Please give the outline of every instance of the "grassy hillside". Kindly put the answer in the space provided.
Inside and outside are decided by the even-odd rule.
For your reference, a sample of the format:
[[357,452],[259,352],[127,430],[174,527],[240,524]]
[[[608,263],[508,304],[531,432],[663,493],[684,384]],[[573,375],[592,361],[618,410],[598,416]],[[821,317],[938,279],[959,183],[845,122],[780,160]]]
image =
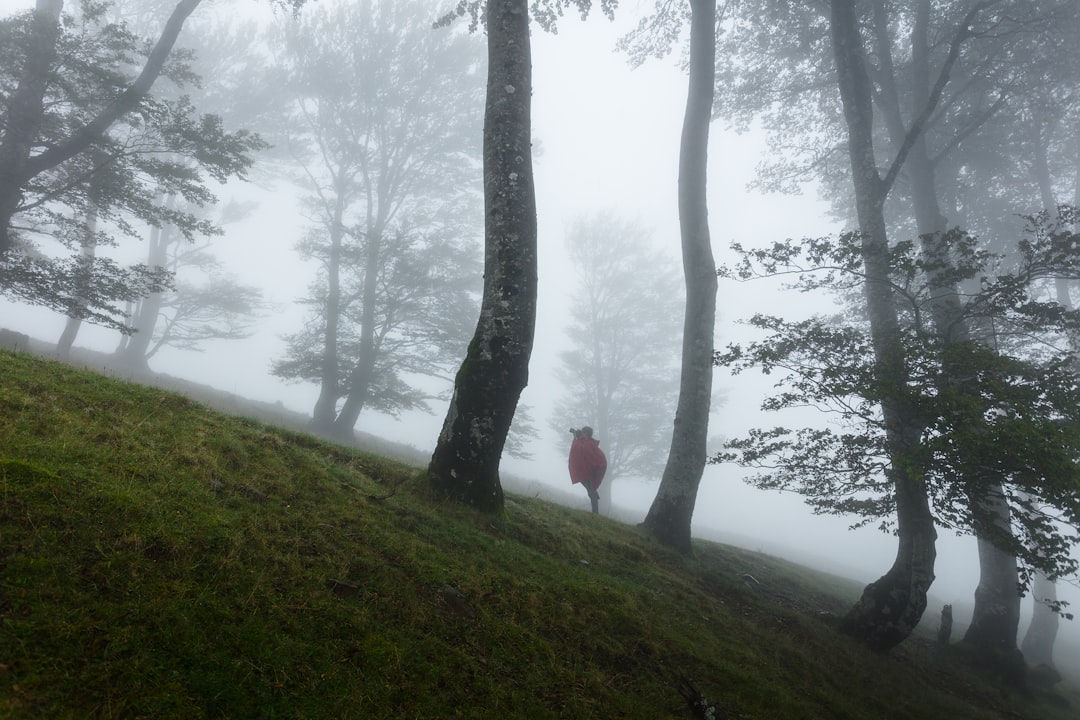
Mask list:
[[1007,692],[965,669],[958,652],[913,640],[889,656],[875,655],[835,633],[831,622],[858,590],[853,584],[755,553],[701,542],[692,561],[667,552],[634,528],[534,499],[510,496],[502,516],[488,516],[432,499],[415,468],[206,409],[180,395],[121,382],[29,356],[0,354],[0,718],[691,718],[677,687],[687,677],[732,717],[763,720],[822,718],[1076,718],[1075,684],[1059,686],[1059,697]]

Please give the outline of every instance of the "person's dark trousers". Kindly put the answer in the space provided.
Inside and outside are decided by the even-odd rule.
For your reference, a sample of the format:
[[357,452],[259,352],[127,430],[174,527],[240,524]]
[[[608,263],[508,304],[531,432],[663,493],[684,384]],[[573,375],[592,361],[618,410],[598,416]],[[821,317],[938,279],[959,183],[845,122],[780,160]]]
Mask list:
[[599,496],[595,481],[590,480],[583,483],[587,491],[591,504],[593,514],[599,514],[598,503],[599,505]]

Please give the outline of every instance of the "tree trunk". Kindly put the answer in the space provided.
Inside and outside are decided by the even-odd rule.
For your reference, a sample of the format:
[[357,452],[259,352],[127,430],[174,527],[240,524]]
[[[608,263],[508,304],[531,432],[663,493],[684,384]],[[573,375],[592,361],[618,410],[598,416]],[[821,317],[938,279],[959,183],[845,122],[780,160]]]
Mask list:
[[[96,253],[96,238],[97,216],[96,208],[92,205],[87,216],[85,230],[81,244],[81,251],[78,271],[75,278],[76,290],[75,303],[81,308],[85,306],[86,300],[85,294],[88,283],[92,282],[90,275]],[[59,357],[66,360],[70,357],[70,352],[82,324],[82,317],[78,314],[73,314],[68,317],[63,331],[57,343],[57,352]]]
[[320,392],[313,409],[312,424],[315,429],[325,432],[331,432],[336,416],[340,387],[338,364],[338,338],[341,310],[341,300],[340,279],[342,248],[344,236],[343,216],[345,204],[344,189],[338,186],[334,210],[331,220],[329,253],[327,261],[327,296],[325,308],[323,350]]
[[878,171],[873,150],[872,91],[865,64],[854,0],[831,0],[831,33],[839,85],[848,133],[848,141],[866,277],[864,288],[875,360],[875,373],[882,386],[894,389],[883,394],[882,408],[890,466],[886,474],[894,486],[897,514],[898,553],[889,571],[865,589],[862,596],[844,619],[841,628],[878,650],[887,651],[910,635],[926,609],[926,594],[934,578],[936,535],[918,454],[921,425],[917,412],[903,392],[909,370],[900,336],[896,305],[889,281],[888,245],[883,206],[891,183],[883,181]]
[[717,281],[708,223],[707,197],[707,152],[714,93],[715,69],[715,0],[691,0],[690,66],[688,95],[681,140],[678,196],[683,264],[686,286],[680,391],[669,455],[657,494],[643,524],[658,540],[687,554],[691,554],[691,522],[707,454],[708,422],[711,402]]
[[10,234],[10,224],[22,201],[23,186],[27,178],[27,167],[34,142],[44,115],[43,101],[51,68],[55,58],[63,0],[37,0],[29,40],[29,47],[25,65],[20,70],[19,82],[6,105],[6,116],[0,146],[0,260],[11,250],[13,240]]
[[[1014,554],[1000,550],[993,541],[994,532],[976,532],[980,565],[980,578],[975,593],[975,608],[971,622],[963,640],[1000,655],[1003,660],[1015,654],[1020,611],[1017,562]],[[1010,508],[1002,495],[988,493],[972,499],[971,504],[980,506],[980,514],[988,516],[987,523],[1003,532],[1007,532],[1010,524]]]
[[485,251],[484,288],[479,323],[458,373],[448,411],[427,474],[437,492],[489,512],[503,508],[503,494],[498,473],[500,458],[521,391],[526,386],[535,325],[537,285],[536,209],[531,158],[531,59],[527,0],[489,0],[486,13],[488,36],[488,77],[484,135]]
[[[118,361],[133,371],[146,373],[150,371],[148,360],[148,353],[159,318],[163,302],[163,293],[153,293],[138,302],[131,323],[135,331],[117,354]],[[175,240],[171,226],[151,228],[147,266],[155,269],[167,267],[168,262],[168,247]],[[168,206],[171,210],[175,204],[175,198],[169,197]]]
[[[614,369],[604,367],[603,350],[599,331],[593,334],[593,368],[596,397],[595,401],[596,413],[594,435],[599,441],[607,443],[610,451],[610,426],[611,402],[615,389]],[[611,488],[618,469],[614,466],[609,455],[607,474],[597,492],[599,497],[598,504],[598,513],[610,517],[612,502]],[[594,320],[593,327],[597,326],[598,322]],[[612,363],[612,359],[608,357],[607,362]]]
[[[1031,592],[1033,607],[1031,621],[1021,644],[1021,650],[1028,665],[1035,667],[1043,665],[1054,668],[1053,656],[1060,620],[1056,605],[1057,601],[1056,582],[1047,577],[1043,572],[1035,570]],[[1045,137],[1040,134],[1036,125],[1033,139],[1032,168],[1044,208],[1049,213],[1058,216],[1058,208],[1052,185]],[[1059,277],[1055,282],[1056,300],[1065,310],[1073,310],[1069,280]],[[1078,146],[1074,190],[1074,204],[1080,208],[1080,148]],[[1080,352],[1074,335],[1069,335],[1074,355]]]
[[1041,572],[1036,572],[1033,583],[1032,596],[1034,602],[1031,623],[1024,637],[1021,647],[1024,657],[1028,664],[1034,667],[1042,665],[1054,668],[1053,655],[1060,619],[1055,607],[1057,602],[1056,583]]
[[378,298],[377,288],[382,248],[381,231],[368,232],[367,245],[365,255],[365,270],[361,312],[361,340],[358,361],[348,380],[348,394],[334,425],[334,431],[337,436],[347,439],[353,438],[353,430],[368,396],[371,383],[374,377],[377,350],[375,342],[376,307]]

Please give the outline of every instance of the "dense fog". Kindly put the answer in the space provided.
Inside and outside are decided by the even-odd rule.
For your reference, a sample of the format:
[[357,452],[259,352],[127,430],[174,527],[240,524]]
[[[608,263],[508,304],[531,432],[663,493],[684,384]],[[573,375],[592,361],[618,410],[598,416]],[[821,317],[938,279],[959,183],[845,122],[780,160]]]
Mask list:
[[[588,509],[588,498],[570,483],[566,463],[571,437],[566,429],[599,422],[576,413],[565,355],[582,350],[583,336],[570,329],[588,315],[574,312],[587,298],[585,283],[604,258],[574,252],[583,242],[574,230],[619,228],[610,244],[637,236],[645,274],[674,268],[675,278],[664,300],[682,301],[677,191],[679,138],[687,96],[682,50],[634,68],[616,45],[653,4],[626,2],[612,23],[596,13],[584,22],[569,11],[555,35],[533,27],[533,137],[539,247],[539,291],[535,342],[521,407],[531,432],[519,435],[501,465],[508,486]],[[276,51],[293,43],[288,10],[270,11],[268,2],[214,2],[198,9],[181,36],[179,46],[202,46],[210,35],[255,19],[246,36],[258,49],[256,60],[242,59],[243,40],[223,62],[236,63],[222,78],[204,77],[202,90],[161,83],[164,92],[202,97],[232,131],[229,101],[273,147],[255,150],[247,181],[210,182],[219,202],[207,212],[223,228],[220,235],[176,246],[204,249],[217,263],[182,271],[206,290],[208,278],[255,290],[251,315],[227,327],[239,337],[164,344],[145,360],[152,371],[203,384],[224,392],[311,416],[321,390],[299,367],[307,350],[296,350],[297,367],[282,369],[290,357],[289,340],[311,325],[313,282],[321,288],[329,250],[296,247],[321,226],[320,213],[334,179],[322,164],[328,150],[303,124],[315,111],[300,104],[288,119],[267,108],[274,94],[255,92],[242,74],[249,70],[261,79]],[[694,534],[792,558],[868,583],[887,569],[896,552],[896,538],[871,526],[852,530],[853,517],[817,515],[794,493],[758,490],[742,481],[752,471],[729,463],[706,466],[694,515]],[[775,163],[777,150],[757,120],[739,128],[720,118],[710,128],[708,201],[712,242],[718,265],[733,265],[738,259],[729,244],[761,249],[781,240],[829,236],[852,227],[837,217],[816,178],[797,177],[782,194],[758,182],[761,163]],[[435,227],[446,236],[414,249],[469,277],[470,287],[452,289],[452,276],[436,289],[449,327],[450,298],[461,292],[462,312],[474,312],[481,282],[483,223],[479,153],[482,106],[468,119],[470,135],[442,140],[461,143],[436,171],[447,182],[431,184],[427,195],[403,203],[414,227]],[[354,429],[431,454],[445,414],[455,365],[427,355],[398,370],[413,391],[391,384],[371,390]],[[610,514],[628,522],[641,522],[656,492],[678,384],[681,314],[668,308],[656,319],[645,308],[634,315],[643,324],[653,321],[674,340],[652,363],[656,384],[634,391],[654,409],[668,403],[664,420],[647,419],[662,438],[610,479]],[[834,299],[785,290],[778,279],[743,282],[721,278],[717,302],[716,347],[761,337],[743,322],[754,313],[773,313],[794,319],[838,311]],[[760,408],[778,378],[751,371],[733,377],[723,368],[716,370],[709,452],[719,452],[724,439],[778,424],[824,425],[824,415],[806,408],[785,412],[782,420]],[[980,574],[974,540],[940,529],[936,575],[926,619],[936,616],[942,602],[968,607]],[[3,298],[1,326],[27,334],[44,345],[58,343],[67,321],[61,313]],[[456,37],[480,54],[462,61],[475,75],[450,96],[482,98],[483,33],[467,37],[461,20],[453,28],[429,31]],[[123,341],[117,330],[83,322],[72,351],[112,354]],[[116,247],[100,251],[122,263],[146,262],[149,240],[122,238]],[[373,231],[360,220],[372,206],[360,197],[352,207],[355,263]],[[1059,584],[1059,598],[1080,607],[1075,577]],[[438,125],[459,108],[435,107],[424,121]],[[438,351],[459,358],[469,337],[463,335]],[[32,6],[28,0],[4,0],[4,15]],[[140,19],[151,36],[161,20],[147,12]],[[399,334],[413,339],[432,328],[411,327]],[[1075,622],[1065,622],[1062,631],[1080,639]],[[470,156],[466,163],[449,172],[457,154]],[[222,218],[222,208],[236,208],[236,218]],[[1031,613],[1025,601],[1022,628]],[[643,286],[633,297],[653,292]]]

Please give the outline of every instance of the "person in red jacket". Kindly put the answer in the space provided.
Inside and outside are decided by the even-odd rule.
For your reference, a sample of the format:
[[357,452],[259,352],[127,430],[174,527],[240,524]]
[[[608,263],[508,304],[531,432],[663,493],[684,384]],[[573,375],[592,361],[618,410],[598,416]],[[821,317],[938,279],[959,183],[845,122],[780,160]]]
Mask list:
[[607,463],[606,457],[599,447],[599,442],[592,437],[593,431],[591,427],[585,426],[579,429],[569,429],[574,437],[569,456],[569,471],[572,483],[576,484],[580,483],[585,487],[591,502],[592,512],[598,514],[599,500],[598,488],[602,481],[606,471]]

